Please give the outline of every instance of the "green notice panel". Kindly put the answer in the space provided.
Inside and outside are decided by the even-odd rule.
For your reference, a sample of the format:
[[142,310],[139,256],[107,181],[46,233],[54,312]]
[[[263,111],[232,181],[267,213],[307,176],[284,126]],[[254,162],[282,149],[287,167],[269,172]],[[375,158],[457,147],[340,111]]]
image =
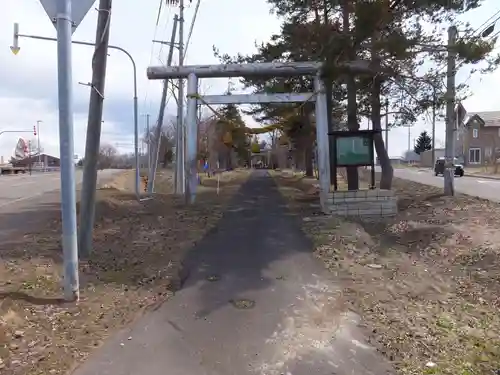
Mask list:
[[337,165],[341,166],[358,165],[371,165],[372,161],[372,142],[371,138],[363,135],[358,136],[338,137],[336,140],[336,157]]

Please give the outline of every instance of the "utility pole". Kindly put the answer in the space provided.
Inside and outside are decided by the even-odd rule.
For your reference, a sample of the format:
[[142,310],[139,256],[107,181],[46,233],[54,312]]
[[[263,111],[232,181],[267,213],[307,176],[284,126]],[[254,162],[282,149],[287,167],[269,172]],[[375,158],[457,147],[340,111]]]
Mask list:
[[147,161],[148,175],[151,168],[151,162],[150,135],[150,114],[146,114],[146,140],[145,138],[146,144]]
[[[168,86],[169,80],[165,79],[163,82],[163,87],[158,118],[157,125],[155,129],[153,157],[152,165],[148,179],[148,193],[153,193],[155,180],[159,157],[159,153],[161,145],[162,125],[163,125],[165,109],[166,105],[166,99],[168,91]],[[167,58],[167,66],[171,66],[172,62],[177,30],[177,27],[179,19],[175,14],[173,23],[171,39],[169,45],[169,50]]]
[[92,245],[92,235],[94,223],[98,160],[99,156],[100,141],[102,122],[102,117],[106,72],[111,15],[112,0],[100,0],[99,5],[99,12],[97,25],[95,49],[92,61],[93,72],[92,77],[87,130],[81,198],[79,245],[82,256],[90,256]]
[[448,27],[448,41],[447,72],[446,112],[446,126],[445,149],[444,194],[450,196],[454,196],[454,170],[453,166],[455,153],[455,149],[454,145],[455,141],[454,128],[455,128],[454,113],[454,108],[456,92],[455,86],[456,64],[456,53],[455,48],[458,32],[455,26]]
[[61,163],[61,200],[62,222],[63,267],[64,297],[66,301],[79,301],[78,255],[77,236],[75,171],[73,158],[74,154],[73,113],[72,70],[72,33],[71,0],[62,0],[57,3],[56,28],[57,32],[58,80],[59,126],[60,157]]
[[[185,194],[185,161],[184,112],[184,79],[179,77],[178,84],[178,108],[177,115],[176,138],[176,162],[175,185],[175,194]],[[184,0],[179,0],[179,40],[178,44],[179,54],[179,66],[183,66],[184,64]]]
[[435,161],[435,137],[436,117],[436,96],[437,96],[435,87],[433,84],[433,97],[432,118],[432,149],[431,153],[432,157],[432,167],[434,167]]

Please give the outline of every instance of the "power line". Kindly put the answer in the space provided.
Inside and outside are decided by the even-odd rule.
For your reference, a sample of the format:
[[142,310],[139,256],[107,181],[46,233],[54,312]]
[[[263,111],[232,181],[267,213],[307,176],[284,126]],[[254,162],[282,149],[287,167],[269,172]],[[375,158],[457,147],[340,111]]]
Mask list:
[[[479,30],[483,30],[483,32],[490,27],[495,25],[495,24],[500,18],[500,10],[498,10],[478,27],[473,30],[469,35],[463,37],[462,39],[471,39],[476,36],[476,34]],[[437,69],[436,75],[441,74],[447,66],[445,62]],[[466,64],[464,61],[457,65],[455,71],[457,72],[462,66]],[[491,40],[495,37],[500,34],[500,32],[497,32],[487,40]],[[466,83],[470,79],[472,75],[470,75],[464,83]],[[482,27],[488,23],[489,23],[489,26],[485,28]],[[493,21],[489,21],[495,17],[497,17]]]
[[[164,0],[160,0],[157,9],[157,13],[155,27],[153,35],[153,40],[158,39],[158,34],[166,34],[169,25],[171,10],[169,7],[165,13],[164,7],[162,5]],[[152,107],[153,101],[151,97],[150,99],[149,93],[151,86],[151,82],[152,81],[148,80],[146,86],[143,104],[146,112],[150,112]],[[152,65],[155,55],[155,43],[151,41],[151,49],[150,54],[149,65]],[[161,45],[158,54],[156,58],[162,63],[160,56],[163,51],[163,45]],[[165,22],[162,28],[162,21]]]
[[[169,7],[167,12],[166,12],[164,17],[165,21],[165,22],[162,33],[162,39],[167,37],[168,35],[169,27],[171,18],[172,8]],[[157,58],[159,62],[163,65],[165,65],[165,63],[163,60],[162,55],[164,51],[164,44],[160,44],[160,47]]]
[[[159,0],[158,8],[157,13],[157,19],[155,27],[153,34],[153,39],[156,39],[157,34],[158,30],[159,20],[162,8],[163,0]],[[146,88],[143,103],[143,108],[144,106],[145,108],[148,97],[148,93],[150,86],[150,80],[148,80],[146,86]],[[149,61],[149,65],[151,65],[153,60],[154,52],[154,44],[155,43],[151,42],[150,56]]]
[[198,13],[201,1],[202,0],[197,0],[193,17],[190,27],[186,44],[184,54],[184,58],[186,57],[188,48],[190,44],[190,42],[192,35],[194,27]]
[[[490,27],[495,25],[496,22],[500,19],[500,15],[496,17],[494,21],[491,22],[490,26],[489,26],[483,30],[483,31]],[[500,31],[492,35],[488,38],[488,41],[492,41],[494,38],[500,34]],[[462,66],[466,64],[465,60],[456,67],[456,71],[458,71]],[[488,22],[489,21],[485,21],[480,27],[476,29],[476,31],[478,30]],[[493,18],[496,14],[500,14],[500,10],[499,10],[491,17],[489,19]],[[465,84],[472,76],[472,74],[471,73],[464,83]],[[472,39],[473,35],[474,37],[475,31],[471,37]]]
[[[478,27],[472,33],[473,35],[480,29],[484,27],[488,22],[491,24],[494,25],[496,21],[500,18],[500,10],[499,10],[496,12],[485,21]],[[489,21],[495,17],[495,16],[499,15],[498,16],[494,21],[489,22]],[[483,31],[488,28],[486,27]]]

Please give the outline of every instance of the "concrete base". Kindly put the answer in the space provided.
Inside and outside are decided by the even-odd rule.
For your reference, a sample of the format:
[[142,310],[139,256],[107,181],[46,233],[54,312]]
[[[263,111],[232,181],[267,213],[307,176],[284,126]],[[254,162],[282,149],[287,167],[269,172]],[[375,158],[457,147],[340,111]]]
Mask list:
[[329,204],[331,214],[342,216],[353,216],[371,218],[396,216],[397,212],[397,199],[392,190],[385,190],[376,189],[372,190],[348,191],[339,191],[330,193]]

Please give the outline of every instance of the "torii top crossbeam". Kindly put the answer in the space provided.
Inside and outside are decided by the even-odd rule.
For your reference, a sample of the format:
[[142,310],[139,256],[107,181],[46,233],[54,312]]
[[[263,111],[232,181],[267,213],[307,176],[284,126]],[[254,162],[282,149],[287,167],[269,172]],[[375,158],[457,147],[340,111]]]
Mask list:
[[[186,78],[191,74],[195,74],[199,78],[249,77],[256,76],[283,77],[306,75],[314,75],[318,73],[323,66],[323,62],[293,62],[289,63],[275,62],[234,64],[178,66],[152,66],[147,68],[147,77],[152,80],[165,79],[173,79]],[[370,67],[370,62],[361,60],[343,64],[339,64],[338,69],[348,70],[356,74],[373,74],[373,70]]]

